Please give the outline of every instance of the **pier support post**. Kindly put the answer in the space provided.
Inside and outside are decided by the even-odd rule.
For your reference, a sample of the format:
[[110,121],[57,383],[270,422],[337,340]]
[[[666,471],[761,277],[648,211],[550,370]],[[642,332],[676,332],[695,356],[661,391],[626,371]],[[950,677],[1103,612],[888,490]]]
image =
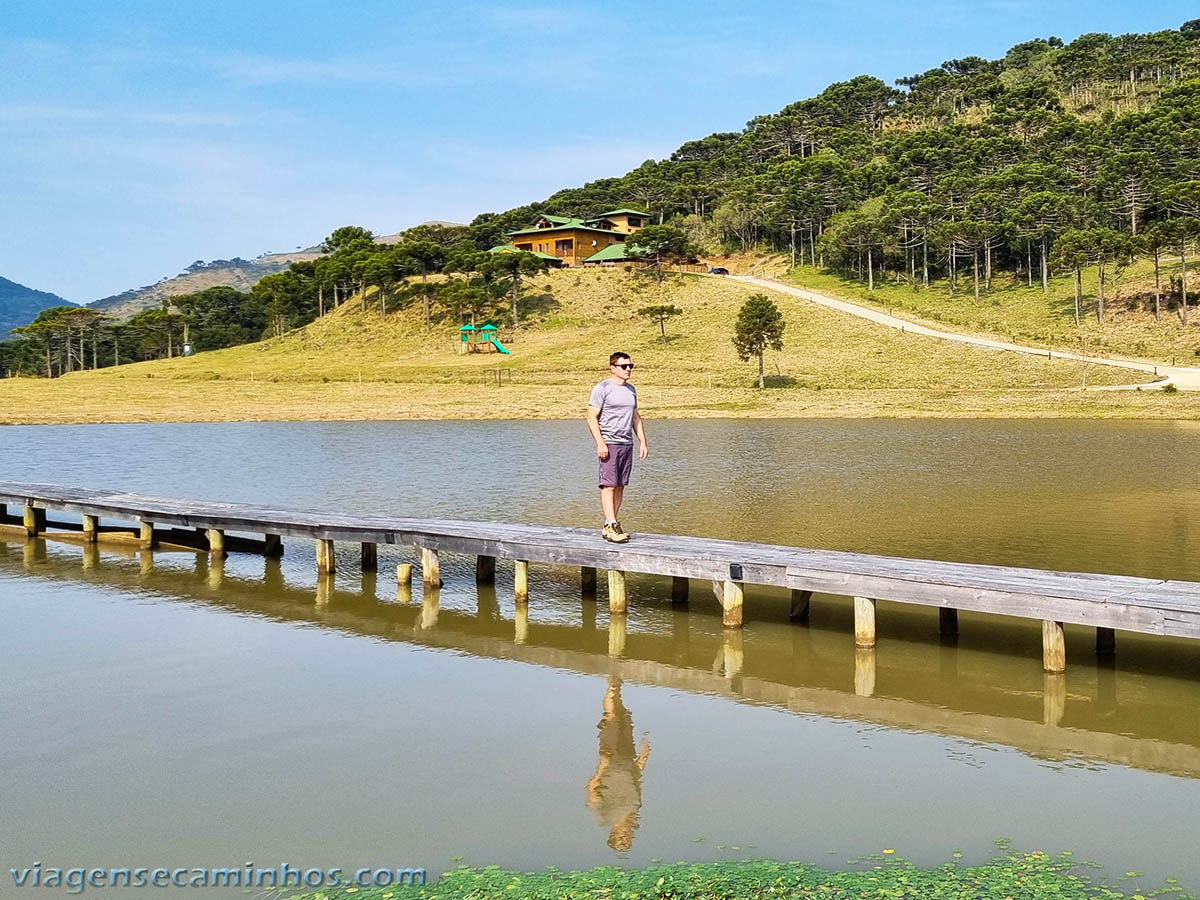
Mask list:
[[45,531],[46,515],[45,509],[36,507],[26,504],[23,510],[23,523],[28,536],[33,537],[38,535]]
[[332,572],[319,572],[316,584],[315,604],[319,607],[326,607],[332,602],[335,581]]
[[722,607],[722,623],[725,628],[741,628],[743,624],[743,614],[744,592],[742,583],[729,580],[714,582],[714,591]]
[[624,656],[626,643],[627,629],[627,616],[622,612],[610,616],[608,635],[608,656],[618,658]]
[[138,539],[140,547],[147,549],[152,549],[156,543],[153,523],[142,520],[139,526],[139,537]]
[[1097,627],[1096,632],[1096,653],[1101,656],[1110,656],[1115,654],[1116,647],[1115,642],[1115,630],[1111,628],[1101,627]]
[[593,567],[581,567],[581,595],[585,598],[595,598],[597,591],[597,569]]
[[153,572],[154,564],[154,553],[149,549],[143,549],[139,551],[139,574],[142,576],[148,576]]
[[377,570],[377,545],[373,542],[361,542],[361,568],[365,571],[373,571]]
[[959,632],[958,615],[958,610],[955,608],[939,608],[939,633],[944,636],[957,636]]
[[624,614],[627,609],[626,584],[625,572],[611,569],[608,572],[608,592],[610,613],[617,614]]
[[86,543],[96,543],[99,529],[99,521],[98,517],[89,515],[82,515],[82,528],[83,538]]
[[795,589],[791,589],[791,606],[789,618],[794,621],[805,619],[809,616],[810,607],[813,591],[809,590]]
[[487,556],[481,555],[476,558],[475,579],[477,584],[494,584],[495,580],[496,558],[492,556]]
[[672,576],[672,583],[671,602],[674,604],[687,604],[689,599],[690,586],[690,582],[687,577],[677,576]]
[[870,598],[854,597],[855,641],[856,647],[863,648],[872,648],[876,646],[876,600]]
[[856,648],[855,655],[854,687],[856,696],[865,697],[872,697],[875,691],[876,675],[876,653],[874,649]]
[[82,565],[84,570],[90,570],[98,567],[100,560],[100,551],[96,544],[92,543],[84,545],[82,556]]
[[528,562],[519,560],[514,562],[514,598],[517,604],[525,604],[528,600]]
[[263,554],[265,557],[275,559],[283,556],[283,546],[280,534],[269,533],[264,535],[264,545]]
[[420,547],[420,552],[423,584],[441,588],[442,584],[440,573],[440,562],[437,550],[424,547]]
[[1062,623],[1050,620],[1043,620],[1043,668],[1046,673],[1063,673],[1066,668],[1064,627]]
[[334,543],[332,540],[324,539],[315,539],[317,571],[319,575],[323,575],[334,574],[336,567],[335,560]]
[[215,559],[222,559],[226,556],[224,531],[219,529],[207,529],[205,533],[207,538],[210,556]]

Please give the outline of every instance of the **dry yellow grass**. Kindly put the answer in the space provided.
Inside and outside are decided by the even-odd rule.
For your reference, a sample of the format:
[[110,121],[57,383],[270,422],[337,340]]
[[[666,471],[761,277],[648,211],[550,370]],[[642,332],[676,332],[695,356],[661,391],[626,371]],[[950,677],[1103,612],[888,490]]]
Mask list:
[[[425,331],[417,310],[396,311],[383,320],[377,309],[352,301],[313,325],[277,339],[183,359],[163,360],[68,376],[54,381],[15,379],[0,382],[0,422],[58,422],[444,418],[554,418],[579,416],[590,385],[607,373],[606,357],[613,348],[630,352],[638,365],[636,377],[646,415],[661,417],[749,416],[995,416],[1200,417],[1200,397],[1144,392],[1079,393],[1084,371],[1080,364],[977,349],[896,332],[782,295],[772,295],[786,317],[785,349],[766,358],[776,387],[755,389],[756,364],[738,361],[730,340],[737,309],[754,290],[740,283],[698,277],[672,278],[661,286],[618,270],[564,270],[536,277],[524,305],[530,317],[514,340],[512,356],[454,354],[456,322],[448,321]],[[673,302],[686,312],[668,323],[669,345],[660,342],[657,326],[636,314],[638,307]],[[1093,365],[1085,371],[1088,385],[1133,382],[1137,374]],[[511,371],[511,385],[484,387],[485,371],[501,367]]]

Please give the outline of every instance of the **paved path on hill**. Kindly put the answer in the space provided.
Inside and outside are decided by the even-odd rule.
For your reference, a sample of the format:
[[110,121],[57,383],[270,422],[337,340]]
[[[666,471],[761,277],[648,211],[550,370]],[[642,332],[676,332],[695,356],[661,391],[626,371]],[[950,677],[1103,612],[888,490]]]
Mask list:
[[1020,353],[1048,358],[1091,363],[1144,372],[1156,378],[1150,385],[1121,385],[1090,388],[1097,390],[1127,390],[1143,387],[1161,388],[1171,383],[1181,390],[1200,390],[1200,368],[1161,365],[1111,357],[1093,357],[1065,351],[1043,349],[985,338],[938,330],[893,316],[870,308],[785,284],[775,280],[749,276],[727,276],[734,280],[794,296],[904,332],[986,348]]

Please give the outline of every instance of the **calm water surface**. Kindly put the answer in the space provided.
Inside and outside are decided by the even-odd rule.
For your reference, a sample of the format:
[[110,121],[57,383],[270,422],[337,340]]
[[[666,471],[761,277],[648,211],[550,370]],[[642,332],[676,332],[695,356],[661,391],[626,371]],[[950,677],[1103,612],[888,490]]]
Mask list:
[[[1022,848],[1071,849],[1118,872],[1135,869],[1200,885],[1195,836],[1200,788],[1200,645],[1120,634],[1117,658],[1098,666],[1087,631],[1069,628],[1066,680],[1043,679],[1037,624],[962,614],[957,644],[938,641],[935,612],[881,603],[879,650],[855,658],[849,600],[817,595],[809,624],[788,624],[786,596],[768,589],[748,590],[744,635],[724,636],[716,601],[696,582],[689,612],[671,608],[667,579],[633,578],[627,628],[610,630],[606,605],[579,601],[577,571],[534,566],[527,618],[511,604],[511,569],[501,564],[495,590],[475,588],[471,559],[449,557],[439,597],[399,596],[389,571],[406,551],[381,547],[379,577],[359,573],[354,547],[344,546],[334,590],[317,592],[312,547],[293,540],[280,564],[237,555],[216,569],[192,552],[145,554],[10,537],[0,541],[0,723],[0,867],[42,866],[412,866],[442,872],[458,858],[525,868],[772,855],[831,863],[886,848],[928,864],[961,847],[970,859],[986,858],[1000,835]],[[652,458],[636,470],[625,527],[923,557],[1200,580],[1199,428],[1195,423],[830,421],[796,422],[651,423]],[[396,422],[7,428],[0,431],[1,477],[180,496],[400,514],[591,524],[596,520],[593,457],[582,423],[400,423]]]

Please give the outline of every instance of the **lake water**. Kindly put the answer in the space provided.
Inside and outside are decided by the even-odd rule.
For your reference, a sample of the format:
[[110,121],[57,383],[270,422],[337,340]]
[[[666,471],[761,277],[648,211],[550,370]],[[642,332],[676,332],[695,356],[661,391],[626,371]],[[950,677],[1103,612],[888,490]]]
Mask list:
[[[317,591],[312,546],[293,540],[280,563],[236,553],[217,569],[193,552],[142,553],[8,537],[0,541],[0,859],[9,896],[11,866],[162,866],[425,867],[432,875],[464,862],[530,868],[773,855],[833,865],[886,848],[928,865],[961,848],[969,860],[987,859],[1001,836],[1023,849],[1072,850],[1118,874],[1132,869],[1200,885],[1194,830],[1200,791],[1200,644],[1119,634],[1116,658],[1097,661],[1089,631],[1069,627],[1066,679],[1043,679],[1038,624],[962,613],[957,642],[938,639],[936,611],[880,602],[878,651],[855,657],[850,600],[817,595],[807,624],[789,624],[784,592],[748,588],[744,634],[725,635],[711,591],[693,582],[690,610],[671,608],[669,579],[631,577],[628,623],[610,634],[606,603],[581,602],[577,570],[532,566],[528,617],[513,609],[510,566],[500,563],[495,590],[476,588],[471,558],[445,558],[440,597],[398,597],[392,569],[409,551],[381,547],[379,576],[359,572],[356,547],[341,544],[334,591]],[[622,521],[630,531],[658,531],[932,558],[1200,580],[1200,425],[1192,423],[997,421],[707,421],[650,423],[652,459],[637,467]],[[582,423],[427,423],[386,422],[2,428],[0,477],[176,496],[407,515],[587,524],[598,522],[592,450]]]

